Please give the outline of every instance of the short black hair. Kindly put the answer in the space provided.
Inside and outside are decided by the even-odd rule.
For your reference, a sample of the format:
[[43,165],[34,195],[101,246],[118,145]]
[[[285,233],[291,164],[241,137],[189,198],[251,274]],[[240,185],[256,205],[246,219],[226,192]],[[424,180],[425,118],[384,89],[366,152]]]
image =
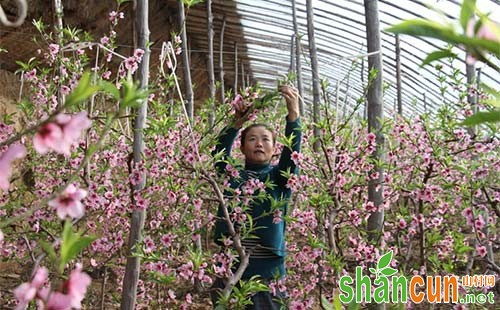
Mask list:
[[262,127],[271,132],[273,140],[273,145],[275,145],[276,140],[276,136],[274,131],[269,125],[261,123],[256,123],[246,127],[242,132],[241,135],[241,145],[243,146],[245,142],[246,136],[251,129],[254,128],[258,127]]

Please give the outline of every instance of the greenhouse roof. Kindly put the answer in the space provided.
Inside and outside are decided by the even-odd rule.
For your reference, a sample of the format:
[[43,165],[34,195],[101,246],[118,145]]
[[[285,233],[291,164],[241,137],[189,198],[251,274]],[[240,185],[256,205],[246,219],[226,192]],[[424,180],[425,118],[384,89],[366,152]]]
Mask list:
[[[367,74],[367,64],[366,53],[366,33],[363,1],[329,0],[313,0],[315,34],[315,38],[318,55],[320,78],[328,79],[331,92],[339,87],[341,95],[346,95],[351,106],[362,94]],[[291,41],[293,35],[292,0],[240,0],[235,1],[240,24],[243,28],[244,40],[246,47],[240,54],[248,62],[253,79],[260,82],[265,88],[276,88],[276,79],[286,75],[290,67]],[[419,67],[427,54],[440,48],[445,47],[444,43],[429,39],[400,36],[403,110],[406,115],[414,113],[420,114],[426,110],[434,110],[444,102],[449,102],[455,97],[449,92],[445,94],[446,101],[441,94],[437,73],[433,66]],[[381,31],[405,19],[420,18],[430,18],[439,22],[445,19],[456,19],[460,14],[461,1],[428,1],[408,0],[392,1],[382,0],[378,2],[380,26]],[[382,32],[381,41],[383,60],[383,79],[388,85],[385,91],[385,103],[386,111],[393,109],[397,98],[396,76],[395,37],[392,33]],[[307,34],[306,0],[296,0],[299,34],[303,35],[301,44],[303,76],[306,91],[311,88],[311,75]],[[490,17],[496,22],[500,21],[500,1],[477,1],[477,6],[483,13],[491,13]],[[498,88],[500,81],[498,73],[487,66],[481,69],[481,81]],[[455,67],[465,72],[465,61],[456,60]],[[450,71],[449,63],[441,62],[446,73]],[[214,5],[226,5],[227,1],[215,1]],[[441,15],[431,9],[428,5],[442,11]],[[464,53],[457,48],[461,59],[465,59]]]
[[[239,76],[244,70],[246,79],[262,84],[264,88],[275,89],[278,79],[282,78],[289,72],[293,27],[292,0],[213,0],[215,71],[217,77],[222,19],[226,20],[223,56],[226,85],[233,86],[235,74],[235,43],[238,44],[238,57]],[[351,109],[358,98],[362,97],[363,89],[367,82],[367,56],[364,6],[362,0],[313,0],[315,35],[318,57],[320,78],[329,80],[329,91],[341,98],[342,109]],[[400,39],[400,48],[403,113],[408,116],[434,110],[444,103],[456,102],[456,93],[450,89],[442,98],[437,70],[432,66],[419,67],[427,54],[446,45],[439,41],[402,35]],[[438,21],[456,19],[460,12],[461,1],[451,0],[401,0],[397,1],[379,0],[378,4],[383,58],[383,75],[386,85],[384,98],[386,113],[392,113],[397,99],[396,76],[395,36],[382,30],[403,20],[424,17]],[[0,27],[0,45],[10,53],[0,53],[0,69],[13,72],[19,68],[16,64],[16,60],[26,61],[35,55],[39,46],[33,42],[37,33],[30,21],[39,18],[49,19],[51,8],[36,1],[28,1],[29,11],[28,17],[21,28]],[[108,14],[116,5],[114,0],[101,1],[95,0],[86,1],[66,0],[64,4],[64,24],[92,32],[96,40],[109,30]],[[206,4],[201,3],[186,11],[188,40],[192,57],[190,67],[194,82],[199,86],[208,83],[206,56],[208,52]],[[170,32],[179,30],[176,20],[178,2],[174,0],[162,1],[150,1],[150,25],[152,48],[151,69],[155,70],[161,43],[169,38]],[[301,59],[306,103],[311,101],[311,74],[307,32],[306,0],[296,0],[298,31],[301,36]],[[133,52],[132,19],[126,18],[118,32],[118,52],[126,55]],[[477,0],[477,7],[484,13],[489,13],[492,20],[500,24],[500,0]],[[498,90],[500,85],[500,76],[496,71],[484,65],[481,69],[481,81]],[[458,47],[454,49],[462,60],[456,60],[453,66],[465,73],[464,53]],[[208,95],[207,87],[198,87],[195,98],[201,103]],[[127,17],[133,16],[132,7],[127,1],[123,8]],[[4,9],[15,15],[15,7],[10,2]],[[449,63],[440,61],[445,72],[451,72]],[[445,13],[439,14],[428,5]],[[240,77],[238,87],[242,86]]]

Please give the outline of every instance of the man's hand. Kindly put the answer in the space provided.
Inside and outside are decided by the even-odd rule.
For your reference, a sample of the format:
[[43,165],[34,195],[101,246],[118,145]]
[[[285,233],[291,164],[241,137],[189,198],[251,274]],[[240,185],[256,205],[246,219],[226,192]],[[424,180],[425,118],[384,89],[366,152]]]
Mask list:
[[287,104],[288,115],[287,117],[288,121],[294,121],[298,119],[300,115],[299,104],[299,95],[298,91],[295,87],[286,85],[282,85],[284,86],[279,87],[279,91],[285,99]]

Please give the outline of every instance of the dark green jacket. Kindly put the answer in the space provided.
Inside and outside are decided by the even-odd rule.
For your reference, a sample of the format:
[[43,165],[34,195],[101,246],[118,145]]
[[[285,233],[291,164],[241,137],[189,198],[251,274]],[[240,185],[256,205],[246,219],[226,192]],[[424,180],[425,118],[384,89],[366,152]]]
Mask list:
[[[282,220],[278,223],[273,223],[273,217],[270,200],[266,199],[265,201],[251,204],[249,213],[255,220],[254,227],[261,227],[254,232],[260,240],[260,244],[264,247],[272,249],[272,253],[276,254],[276,258],[270,259],[261,259],[251,258],[250,263],[243,277],[248,278],[254,275],[258,275],[264,278],[270,279],[276,276],[281,277],[285,274],[284,259],[286,254],[285,243],[285,233],[286,223]],[[291,150],[285,146],[282,152],[278,165],[274,166],[269,164],[263,165],[251,165],[247,164],[244,169],[239,169],[239,178],[230,178],[230,187],[233,189],[240,188],[250,179],[250,175],[257,176],[260,181],[264,182],[268,179],[276,185],[273,189],[266,188],[266,192],[276,200],[285,202],[282,208],[282,215],[287,214],[288,201],[291,195],[291,190],[286,187],[288,179],[281,174],[281,171],[289,171],[296,174],[298,173],[298,168],[291,159],[291,155],[293,151],[300,152],[301,138],[301,127],[300,118],[292,122],[287,121],[285,132],[287,138],[293,133],[294,137]],[[224,150],[225,157],[230,157],[232,145],[239,131],[235,128],[227,127],[219,134],[218,144],[214,153],[218,153]],[[218,218],[215,229],[215,241],[220,244],[221,237],[229,235],[223,215],[222,208],[219,207],[218,214]],[[216,164],[216,168],[219,173],[225,173],[226,164],[221,161]],[[231,193],[226,190],[225,195],[231,196]],[[270,214],[263,216],[261,215],[266,213]]]

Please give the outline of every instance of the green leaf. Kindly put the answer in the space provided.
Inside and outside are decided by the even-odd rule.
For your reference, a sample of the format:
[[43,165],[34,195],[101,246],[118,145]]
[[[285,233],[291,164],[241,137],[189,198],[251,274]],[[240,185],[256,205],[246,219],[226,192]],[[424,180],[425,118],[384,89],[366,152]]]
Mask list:
[[[336,310],[338,309],[333,307],[335,306],[330,302],[328,300],[324,295],[321,295],[321,299],[322,309],[332,310]],[[340,309],[342,309],[341,307]]]
[[385,29],[385,31],[389,32],[414,36],[429,37],[441,40],[449,43],[455,45],[461,44],[472,50],[482,49],[494,54],[495,55],[500,55],[500,43],[495,41],[478,38],[472,38],[465,35],[456,33],[451,25],[445,25],[432,21],[424,19],[410,19]]
[[392,249],[391,251],[390,251],[382,256],[383,257],[380,257],[377,265],[377,269],[383,269],[387,267],[390,263],[392,259],[393,253]]
[[369,271],[373,274],[377,274],[377,270],[375,268],[371,268],[370,266]]
[[480,88],[482,88],[485,93],[489,95],[490,98],[482,100],[482,103],[485,104],[489,105],[493,107],[500,108],[500,91],[492,87],[485,83],[480,82]]
[[473,126],[485,123],[493,123],[500,122],[500,109],[494,109],[496,110],[486,112],[480,111],[482,112],[477,112],[473,115],[469,117],[468,117],[460,124],[462,125],[469,126]]
[[188,8],[190,8],[198,4],[203,2],[205,0],[182,0],[183,2],[187,7]]
[[422,67],[429,64],[434,61],[444,58],[455,58],[459,57],[454,53],[447,49],[445,50],[441,50],[433,52],[427,55],[427,56],[424,60],[420,66],[421,67]]
[[464,0],[462,4],[460,15],[460,22],[462,26],[463,29],[466,30],[468,22],[474,14],[476,6],[476,0]]
[[100,81],[99,85],[101,89],[107,93],[112,95],[114,99],[119,100],[120,96],[120,92],[114,84],[106,81]]
[[86,236],[82,237],[79,233],[73,233],[71,221],[67,220],[64,226],[62,240],[61,244],[60,255],[59,271],[61,274],[64,270],[66,264],[73,259],[86,247],[96,239],[95,237],[91,236]]
[[145,89],[140,89],[138,84],[134,82],[130,74],[129,74],[122,86],[122,95],[121,108],[129,107],[133,108],[137,108],[141,106],[143,102],[148,96],[148,91]]
[[56,254],[54,249],[52,245],[49,243],[43,240],[40,240],[39,242],[41,246],[44,251],[48,256],[50,260],[55,261],[56,259]]
[[336,294],[333,301],[333,305],[335,310],[342,310],[343,308],[342,304],[340,300],[340,298],[338,294]]
[[71,93],[66,98],[65,107],[71,107],[87,99],[99,90],[99,87],[96,85],[91,84],[90,72],[85,72],[82,76],[79,83]]
[[381,270],[381,274],[388,277],[393,275],[397,273],[398,271],[398,270],[391,267],[387,267]]
[[349,310],[356,310],[360,309],[360,304],[356,303],[354,298],[353,301],[352,300],[350,304],[349,302],[348,309]]

